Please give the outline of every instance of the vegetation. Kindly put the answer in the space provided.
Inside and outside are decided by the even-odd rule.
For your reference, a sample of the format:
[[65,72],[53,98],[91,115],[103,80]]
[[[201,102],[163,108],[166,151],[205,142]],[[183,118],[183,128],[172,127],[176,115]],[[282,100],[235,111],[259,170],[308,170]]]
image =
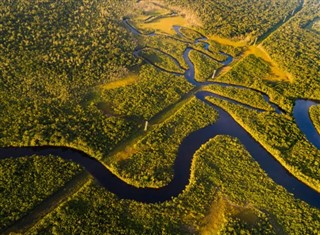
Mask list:
[[21,0],[14,4],[10,1],[0,3],[1,8],[2,36],[0,40],[0,64],[1,70],[0,89],[1,109],[0,126],[5,128],[0,129],[0,144],[17,146],[26,145],[44,145],[48,144],[73,146],[79,148],[96,156],[111,149],[125,138],[129,136],[136,127],[131,120],[121,117],[105,117],[96,106],[91,104],[93,86],[123,77],[127,72],[137,61],[132,55],[136,42],[124,28],[120,19],[124,11],[131,1],[78,1],[70,0],[59,2],[36,1],[37,3]]
[[257,1],[253,2],[249,0],[245,0],[240,2],[223,0],[224,1],[190,0],[165,0],[169,4],[180,7],[178,8],[185,8],[192,12],[201,19],[203,28],[205,29],[207,33],[220,35],[220,36],[237,39],[245,39],[248,37],[254,38],[261,35],[266,32],[285,17],[290,15],[301,3],[299,0],[261,1]]
[[222,100],[217,99],[213,97],[207,97],[208,100],[222,107],[245,129],[260,143],[284,166],[297,177],[307,184],[318,190],[320,189],[320,179],[318,162],[318,158],[320,151],[307,141],[303,134],[294,122],[283,115],[267,112],[259,113],[253,110]]
[[166,71],[176,73],[184,74],[185,70],[181,68],[179,63],[169,54],[167,54],[157,49],[151,48],[145,48],[139,51],[139,55],[150,63]]
[[218,68],[222,67],[222,64],[217,61],[213,58],[212,58],[205,54],[196,50],[191,50],[189,54],[191,60],[194,65],[195,69],[195,78],[196,80],[201,82],[205,81],[213,75],[214,71],[217,71]]
[[75,163],[65,161],[60,158],[51,156],[49,157],[42,157],[34,156],[32,157],[25,157],[17,159],[8,158],[0,161],[0,202],[0,231],[9,226],[22,217],[27,214],[39,203],[62,188],[71,178],[83,170]]
[[[214,40],[210,39],[208,40],[209,44],[209,50],[213,52],[219,52],[223,51],[223,52],[231,54],[234,57],[238,56],[243,52],[244,48],[239,46],[225,45],[222,44]],[[218,53],[214,58],[215,58],[218,60],[222,61],[226,59],[226,56],[220,53]],[[215,57],[218,56],[219,56],[220,54],[220,57]]]
[[231,99],[251,106],[259,109],[271,111],[274,111],[270,104],[266,102],[262,94],[257,93],[257,91],[252,90],[243,88],[231,87],[224,87],[220,85],[211,85],[206,87],[203,89],[211,92]]
[[289,234],[293,233],[302,234],[316,234],[320,228],[320,217],[319,210],[312,208],[303,202],[296,200],[281,187],[277,185],[266,175],[238,141],[229,137],[219,136],[211,140],[198,151],[194,158],[190,183],[181,195],[168,202],[156,204],[146,204],[128,200],[120,200],[115,196],[94,183],[84,188],[67,202],[63,204],[42,220],[26,234],[43,233],[57,233],[61,234],[86,232],[98,234],[106,233],[119,234],[177,234],[214,233],[219,232],[227,234],[245,232],[253,234]]
[[263,44],[273,59],[277,62],[287,71],[294,75],[294,84],[284,89],[286,95],[300,97],[317,99],[320,93],[320,78],[319,74],[320,62],[320,57],[319,53],[320,47],[320,39],[319,34],[307,27],[310,21],[312,21],[317,15],[319,18],[319,13],[320,7],[318,1],[314,0],[306,1],[305,6],[297,16],[291,20],[279,30],[270,36]]
[[[223,108],[285,167],[301,181],[320,191],[319,159],[320,151],[308,142],[295,123],[291,114],[295,99],[302,98],[319,99],[320,91],[319,68],[319,4],[316,0],[238,1],[177,0],[161,2],[125,0],[82,0],[46,1],[9,0],[0,2],[0,111],[0,146],[39,146],[43,145],[68,146],[82,150],[100,161],[118,177],[134,186],[159,188],[169,183],[173,177],[173,164],[182,141],[191,133],[215,122],[219,118],[215,110],[193,96],[198,90],[205,90],[260,109],[260,112],[217,98],[206,98],[211,102]],[[24,217],[36,225],[28,231],[16,231],[26,234],[69,234],[73,233],[112,234],[320,234],[320,211],[299,200],[269,179],[237,139],[226,136],[216,136],[200,148],[194,156],[189,184],[180,195],[166,202],[151,204],[121,199],[104,189],[77,165],[52,156],[45,158],[37,156],[0,160],[0,232],[14,225]],[[212,81],[242,86],[203,85],[198,87],[191,86],[182,75],[188,68],[183,56],[186,48],[191,48],[190,57],[195,66],[196,80],[203,81],[210,80],[213,71],[219,68],[220,72]],[[320,133],[319,106],[310,108],[311,119]],[[132,34],[122,19],[127,19],[142,33],[157,32],[154,36]],[[270,100],[285,110],[284,114],[277,114],[258,91],[268,94]],[[233,55],[234,61],[226,67],[220,68],[227,56],[220,51]],[[176,34],[172,28],[176,24],[181,25],[181,34]],[[57,194],[66,199],[50,204]],[[31,218],[41,207],[45,207],[35,220]],[[147,119],[150,123],[146,131],[142,130]],[[197,40],[203,35],[209,35],[207,39]],[[140,53],[132,53],[140,48]],[[151,64],[144,63],[142,57]]]
[[184,68],[187,68],[187,65],[182,55],[185,50],[186,46],[186,43],[178,40],[174,37],[169,36],[165,35],[156,35],[155,38],[151,37],[153,38],[148,37],[144,38],[143,45],[145,46],[147,45],[154,48],[158,48],[162,50],[164,52],[171,55],[178,60],[180,65]]
[[110,110],[116,115],[131,117],[136,117],[136,119],[141,121],[148,120],[157,113],[170,104],[179,100],[183,94],[190,90],[193,87],[181,76],[177,76],[168,73],[164,73],[150,65],[146,65],[141,67],[139,74],[139,82],[134,84],[116,89],[108,90],[102,92],[102,101],[109,102],[110,104]]
[[316,106],[311,106],[309,110],[309,114],[313,123],[315,127],[318,131],[319,134],[320,132],[320,106],[318,105]]
[[287,83],[281,82],[276,83],[270,82],[268,78],[273,75],[270,67],[268,63],[261,58],[256,56],[252,54],[250,54],[244,58],[234,65],[230,71],[222,76],[216,78],[213,80],[217,81],[239,85],[252,88],[263,92],[267,94],[270,98],[270,100],[277,104],[284,110],[291,112],[293,106],[293,102],[284,95],[285,91],[284,89],[288,86]]
[[181,34],[188,39],[192,41],[195,41],[196,39],[200,39],[204,37],[202,34],[192,29],[190,29],[185,27],[181,27],[180,30]]
[[173,164],[178,152],[178,149],[183,139],[191,133],[212,123],[216,120],[217,116],[216,112],[212,109],[208,107],[202,102],[194,98],[192,98],[171,116],[163,122],[157,125],[131,146],[126,146],[131,150],[117,153],[112,159],[114,163],[111,166],[114,172],[127,182],[135,185],[138,187],[160,187],[169,183],[173,177]]
[[141,30],[144,32],[152,32],[156,31],[157,33],[162,35],[165,34],[169,34],[171,35],[175,33],[172,27],[174,25],[189,25],[186,19],[176,12],[162,4],[158,2],[148,1],[139,1],[138,3],[133,5],[133,10],[128,15],[132,20],[139,30]]

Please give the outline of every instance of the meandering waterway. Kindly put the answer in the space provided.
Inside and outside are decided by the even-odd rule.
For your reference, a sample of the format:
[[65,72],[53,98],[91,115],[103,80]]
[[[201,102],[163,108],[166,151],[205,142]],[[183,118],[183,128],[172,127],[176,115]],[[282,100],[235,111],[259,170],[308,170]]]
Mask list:
[[[119,198],[128,199],[149,203],[162,202],[177,196],[185,189],[189,182],[192,159],[196,151],[205,143],[210,139],[218,135],[227,135],[238,138],[254,159],[258,162],[261,167],[277,184],[281,185],[288,191],[294,194],[295,197],[303,200],[313,206],[320,208],[320,194],[295,178],[269,153],[255,140],[225,111],[220,107],[214,105],[207,101],[204,97],[213,96],[227,100],[241,105],[245,105],[230,99],[219,96],[211,92],[205,91],[196,92],[196,97],[209,105],[218,111],[219,117],[215,123],[192,133],[183,140],[179,148],[177,156],[173,166],[174,170],[174,178],[169,184],[159,189],[149,188],[137,188],[124,182],[112,173],[100,162],[83,152],[69,147],[56,147],[52,146],[30,147],[8,147],[0,149],[0,159],[11,157],[17,158],[19,157],[37,155],[46,156],[51,155],[60,156],[65,159],[73,161],[81,165],[104,187],[108,190],[116,194]],[[297,100],[295,106],[293,114],[298,126],[310,142],[320,149],[320,138],[311,121],[308,112],[310,106],[316,104],[314,101]],[[183,55],[182,55],[189,68],[186,71],[184,75],[189,82],[195,86],[203,86],[213,84],[217,84],[223,86],[232,86],[241,89],[251,89],[243,86],[214,82],[208,82],[200,83],[195,80],[194,71],[194,67],[189,57],[189,52],[193,49],[188,46]],[[274,108],[277,113],[281,114],[281,110],[277,105],[270,102],[268,96],[260,91],[256,91],[262,94],[266,102],[270,103]],[[133,33],[141,35],[141,32],[128,23],[128,18],[123,21]],[[228,58],[221,63],[225,66],[232,62],[232,56],[225,54]],[[205,36],[195,40],[195,43],[206,40]],[[260,112],[264,111],[246,105],[246,107],[254,109]],[[182,36],[177,25],[175,29]],[[151,36],[157,35],[153,33],[148,35]],[[208,49],[207,45],[204,49]]]

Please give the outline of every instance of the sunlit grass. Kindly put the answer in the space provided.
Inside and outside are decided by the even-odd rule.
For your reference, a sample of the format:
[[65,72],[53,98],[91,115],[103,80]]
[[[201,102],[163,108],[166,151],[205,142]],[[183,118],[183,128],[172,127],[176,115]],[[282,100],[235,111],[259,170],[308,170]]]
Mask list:
[[181,16],[173,16],[175,17],[171,17],[161,18],[156,20],[149,23],[139,22],[136,23],[137,27],[142,29],[145,30],[154,30],[169,34],[174,35],[175,33],[174,29],[173,31],[173,26],[175,25],[186,26],[188,25],[186,19]]
[[115,81],[107,83],[107,84],[100,85],[99,89],[100,87],[103,90],[108,90],[117,88],[126,86],[131,84],[137,81],[138,79],[138,75],[134,73],[130,73],[128,76],[120,80]]
[[246,56],[250,54],[254,54],[256,56],[261,58],[267,62],[271,65],[270,67],[272,72],[272,76],[269,77],[270,80],[277,81],[293,81],[292,75],[289,73],[280,68],[278,64],[274,61],[266,51],[261,45],[257,45],[259,46],[250,46],[248,50],[246,51],[244,55]]
[[212,35],[208,37],[208,38],[217,42],[224,45],[228,45],[236,47],[243,47],[247,45],[247,41],[243,40],[239,41],[234,41],[227,38],[224,38],[216,35]]

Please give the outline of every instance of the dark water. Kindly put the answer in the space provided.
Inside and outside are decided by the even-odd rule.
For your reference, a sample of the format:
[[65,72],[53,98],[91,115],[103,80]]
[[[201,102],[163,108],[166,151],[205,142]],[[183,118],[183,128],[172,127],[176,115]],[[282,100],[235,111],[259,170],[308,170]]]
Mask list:
[[[198,130],[192,133],[184,139],[179,147],[177,156],[174,163],[174,178],[169,184],[159,189],[147,188],[137,188],[127,184],[111,173],[103,164],[81,151],[67,147],[44,146],[40,147],[16,147],[0,148],[0,159],[11,157],[19,158],[17,157],[37,155],[46,156],[52,154],[76,162],[85,168],[104,187],[115,194],[120,198],[134,200],[148,203],[163,202],[179,195],[189,183],[191,164],[194,153],[206,142],[217,135],[229,135],[238,138],[261,167],[268,175],[272,179],[278,184],[283,186],[286,190],[294,194],[295,197],[303,200],[313,206],[320,208],[320,194],[307,186],[294,177],[279,163],[256,141],[224,110],[206,101],[204,97],[211,96],[225,99],[229,101],[243,105],[239,102],[228,99],[206,91],[201,91],[196,94],[196,97],[217,110],[219,114],[219,118],[214,124]],[[295,105],[294,116],[300,129],[305,133],[309,141],[319,148],[319,135],[314,134],[315,129],[312,124],[309,117],[308,112],[309,107],[315,103],[311,101],[298,100]],[[185,74],[186,79],[195,86],[200,86],[204,84],[194,81],[194,67],[188,56],[191,48],[187,48],[183,56],[189,68]],[[241,89],[249,89],[241,86],[217,83],[211,83],[226,86],[235,86]],[[263,93],[266,102],[270,102],[268,96]],[[275,105],[276,112],[281,113],[281,110]],[[246,105],[247,109],[253,107]],[[260,112],[264,110],[255,109]]]
[[319,149],[320,149],[320,136],[312,122],[312,121],[309,115],[309,108],[314,105],[315,105],[319,104],[315,102],[310,100],[297,100],[294,107],[293,111],[293,115],[297,124],[300,129],[305,135],[308,141],[313,144],[313,145]]

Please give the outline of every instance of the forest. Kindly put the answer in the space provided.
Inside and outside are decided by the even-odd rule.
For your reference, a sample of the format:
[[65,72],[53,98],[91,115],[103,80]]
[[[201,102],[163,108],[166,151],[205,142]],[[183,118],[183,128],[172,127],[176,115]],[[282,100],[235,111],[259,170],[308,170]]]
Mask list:
[[[63,0],[9,0],[0,2],[0,174],[0,234],[248,234],[320,234],[320,211],[318,207],[298,197],[286,187],[276,183],[250,154],[245,144],[235,137],[226,135],[212,135],[213,128],[228,128],[228,123],[223,123],[220,108],[229,114],[235,122],[269,153],[285,171],[320,195],[319,149],[310,142],[295,120],[293,112],[297,99],[320,101],[320,38],[319,31],[320,5],[317,0],[233,1],[219,0],[140,0]],[[203,133],[200,139],[205,139],[188,161],[192,167],[186,171],[188,181],[182,191],[168,200],[151,203],[125,198],[109,191],[81,165],[65,160],[54,154],[48,156],[28,155],[15,158],[1,154],[3,147],[42,146],[61,146],[82,151],[101,164],[116,178],[143,194],[144,190],[161,190],[175,179],[179,153],[185,151],[181,146],[197,133]],[[307,112],[320,137],[320,105],[312,105]],[[189,142],[187,150],[198,144]]]

